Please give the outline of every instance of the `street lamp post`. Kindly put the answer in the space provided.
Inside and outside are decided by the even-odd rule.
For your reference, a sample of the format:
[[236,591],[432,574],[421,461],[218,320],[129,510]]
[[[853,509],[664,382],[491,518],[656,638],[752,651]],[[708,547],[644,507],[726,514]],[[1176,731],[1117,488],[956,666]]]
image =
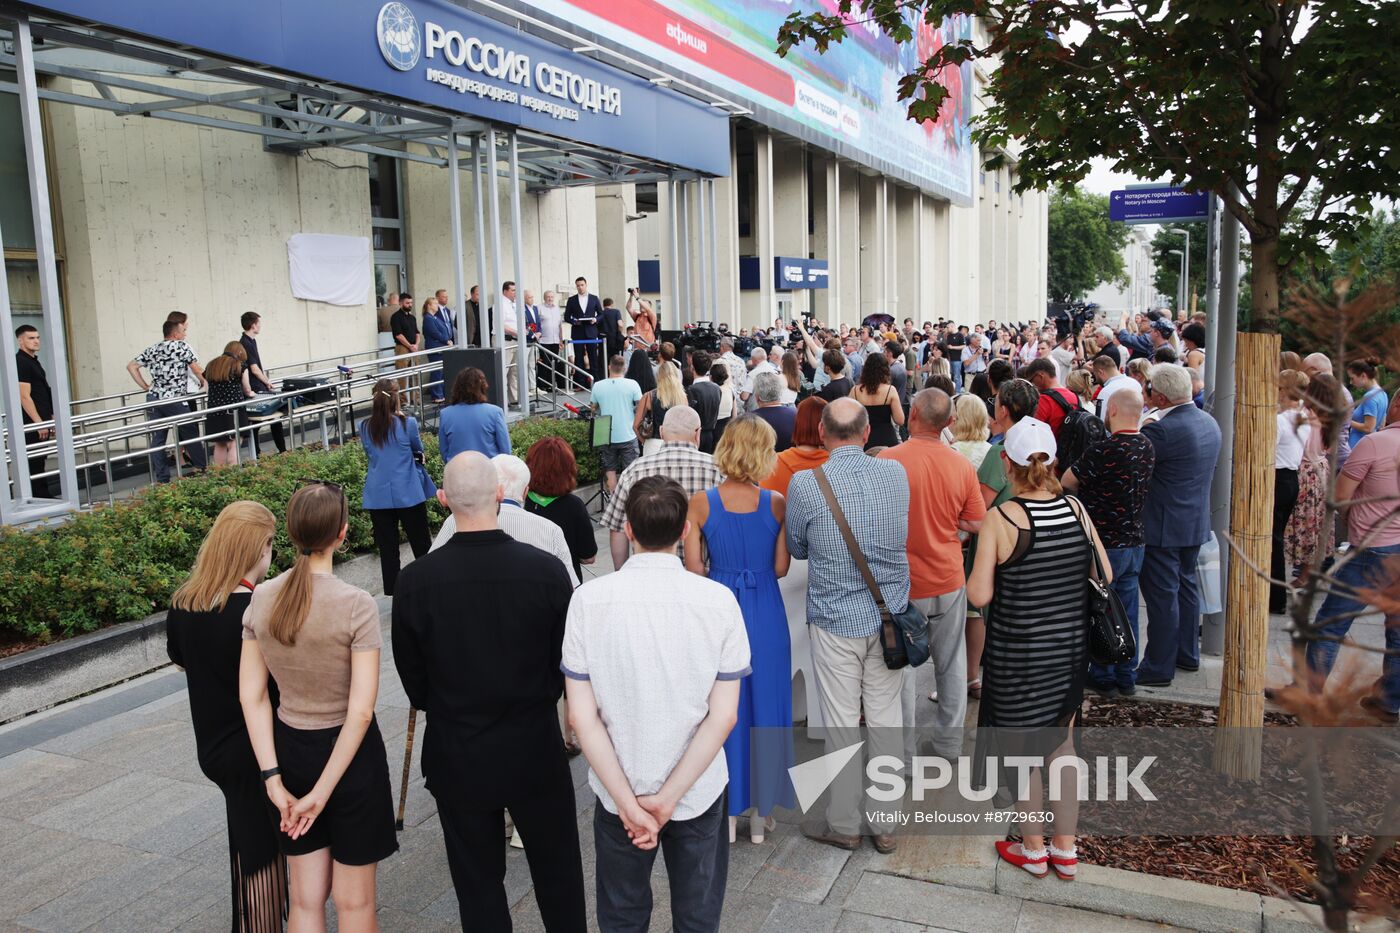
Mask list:
[[1190,240],[1190,230],[1185,228],[1169,228],[1167,232],[1185,236],[1185,242],[1182,261],[1183,269],[1182,275],[1183,283],[1180,290],[1181,296],[1181,302],[1178,308],[1178,312],[1185,309],[1186,302],[1189,298],[1189,290],[1185,282],[1189,280],[1190,266],[1189,262]]
[[1182,308],[1182,296],[1184,295],[1185,281],[1185,272],[1184,268],[1186,255],[1183,250],[1169,250],[1167,253],[1181,257],[1179,261],[1179,278],[1177,294],[1178,309]]

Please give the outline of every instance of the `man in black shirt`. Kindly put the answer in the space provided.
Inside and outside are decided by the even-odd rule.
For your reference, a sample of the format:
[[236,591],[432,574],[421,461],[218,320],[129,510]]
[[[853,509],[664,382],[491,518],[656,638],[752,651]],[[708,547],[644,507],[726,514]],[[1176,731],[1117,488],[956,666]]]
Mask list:
[[968,329],[966,325],[961,325],[954,330],[950,330],[947,336],[945,354],[949,361],[951,377],[958,392],[962,392],[964,387],[962,365],[962,349],[968,345]]
[[[41,341],[38,329],[31,325],[21,325],[14,330],[18,348],[16,354],[16,379],[18,383],[24,424],[31,424],[49,421],[53,416],[52,394],[42,365],[38,358]],[[31,492],[35,498],[50,498],[56,494],[57,485],[52,478],[36,479],[35,475],[44,471],[45,456],[32,456],[28,458]],[[49,440],[53,435],[52,429],[44,428],[23,433],[26,446]]]
[[[428,713],[421,768],[437,804],[463,929],[510,930],[510,907],[505,892],[504,810],[508,808],[521,834],[544,927],[552,931],[586,930],[584,888],[573,783],[555,711],[564,684],[560,666],[566,615],[573,590],[566,569],[554,555],[512,539],[496,525],[502,491],[495,466],[479,452],[456,455],[446,466],[439,498],[452,512],[458,531],[445,545],[410,564],[399,576],[393,603],[392,639],[395,664],[411,705]],[[463,594],[470,594],[471,608],[464,612]]]
[[625,334],[622,324],[621,310],[614,305],[612,298],[605,298],[602,303],[602,310],[598,322],[600,336],[605,340],[606,354],[608,359],[615,355],[623,354]]
[[712,363],[711,356],[707,352],[697,350],[690,353],[689,358],[695,376],[687,391],[687,397],[690,405],[700,417],[701,427],[699,448],[702,452],[712,454],[716,445],[715,427],[723,393],[721,387],[712,381],[709,374]]
[[[263,368],[256,338],[260,332],[260,315],[256,312],[250,311],[243,314],[240,321],[243,331],[240,342],[244,349],[247,359],[247,365],[250,387],[257,393],[270,393],[275,391],[270,379]],[[280,414],[270,422],[272,436],[278,452],[286,452],[285,435]],[[250,433],[252,449],[258,449],[258,427],[254,426]]]
[[[393,314],[390,320],[391,332],[393,336],[395,356],[400,357],[423,349],[418,323],[413,310],[413,296],[405,291],[400,297],[400,309]],[[416,364],[413,360],[397,359],[395,365],[395,369],[404,369]],[[399,380],[400,390],[408,388],[411,380]],[[408,404],[413,404],[411,398],[404,401]]]
[[[1062,477],[1065,490],[1076,492],[1101,536],[1112,575],[1112,588],[1118,593],[1138,645],[1139,623],[1139,579],[1145,555],[1145,534],[1143,515],[1156,457],[1154,446],[1138,429],[1143,403],[1142,393],[1135,387],[1120,389],[1109,398],[1107,409],[1110,437],[1088,448]],[[1090,663],[1089,682],[1092,689],[1107,697],[1135,694],[1137,656],[1132,663],[1105,666]]]

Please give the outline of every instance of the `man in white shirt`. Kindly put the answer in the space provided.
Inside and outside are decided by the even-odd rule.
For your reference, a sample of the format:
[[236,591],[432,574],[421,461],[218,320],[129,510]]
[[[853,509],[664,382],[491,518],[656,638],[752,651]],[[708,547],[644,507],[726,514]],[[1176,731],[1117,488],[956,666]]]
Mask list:
[[983,338],[981,334],[975,333],[968,338],[968,343],[961,351],[962,372],[965,383],[969,383],[975,375],[985,372],[988,364],[986,351],[983,347]]
[[562,363],[553,358],[561,353],[562,343],[562,309],[557,306],[555,292],[547,289],[543,295],[543,304],[538,308],[539,320],[539,346],[549,353],[541,354],[537,366],[537,385],[545,391],[552,392],[558,387],[562,388]]
[[718,930],[726,885],[729,849],[725,842],[728,773],[723,746],[736,722],[741,679],[751,673],[749,644],[739,605],[727,587],[685,570],[675,550],[687,527],[687,494],[678,482],[660,475],[639,479],[627,496],[625,532],[638,552],[617,571],[578,588],[569,606],[561,662],[571,719],[590,766],[589,785],[597,797],[593,819],[597,885],[597,926],[604,930],[644,930],[650,925],[652,872],[658,844],[664,846],[674,927],[690,930]]
[[736,396],[744,390],[747,377],[747,368],[743,359],[737,356],[734,351],[734,344],[731,338],[726,337],[721,339],[720,344],[721,353],[718,360],[724,364],[729,372],[729,385]]
[[[572,558],[562,531],[558,525],[546,518],[526,512],[524,506],[530,479],[530,469],[521,459],[508,454],[501,454],[492,458],[503,492],[497,523],[499,528],[516,541],[533,546],[553,555],[562,562],[574,587],[580,584],[573,570]],[[430,549],[435,550],[447,543],[457,532],[456,519],[450,514],[443,524]],[[438,490],[439,501],[447,508],[445,492]]]
[[1096,380],[1102,387],[1097,397],[1096,414],[1107,424],[1108,403],[1113,394],[1121,389],[1130,388],[1141,391],[1138,383],[1131,377],[1120,372],[1111,355],[1102,353],[1095,357],[1091,364],[1092,371]]
[[1063,385],[1067,382],[1070,373],[1074,367],[1075,354],[1074,349],[1074,335],[1067,335],[1051,350],[1050,357],[1054,362],[1058,371],[1058,382]]
[[749,366],[744,378],[741,396],[746,405],[746,410],[753,410],[756,406],[756,402],[753,398],[754,386],[754,380],[760,375],[767,372],[781,375],[779,368],[769,361],[769,354],[761,347],[754,347],[750,354]]

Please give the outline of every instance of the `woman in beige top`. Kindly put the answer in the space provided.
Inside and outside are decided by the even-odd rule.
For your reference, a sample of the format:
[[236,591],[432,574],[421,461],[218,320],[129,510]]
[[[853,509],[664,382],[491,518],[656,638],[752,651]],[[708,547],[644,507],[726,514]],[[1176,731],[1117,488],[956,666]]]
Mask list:
[[[291,886],[290,931],[325,931],[325,899],[334,897],[340,929],[349,933],[377,931],[375,884],[377,862],[397,850],[389,775],[384,744],[373,713],[378,689],[381,640],[375,599],[332,575],[333,554],[348,532],[348,503],[339,485],[317,482],[297,490],[286,508],[287,533],[299,553],[291,570],[255,590],[243,620],[244,638],[240,672],[240,699],[253,748],[270,799],[279,811],[283,850],[288,856]],[[269,672],[279,687],[280,702],[275,719],[268,693]]]

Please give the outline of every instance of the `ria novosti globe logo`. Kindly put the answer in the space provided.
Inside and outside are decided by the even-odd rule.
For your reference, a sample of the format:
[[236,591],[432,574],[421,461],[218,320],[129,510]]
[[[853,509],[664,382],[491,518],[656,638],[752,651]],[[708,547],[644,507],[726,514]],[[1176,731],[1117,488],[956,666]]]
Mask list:
[[415,16],[403,2],[389,2],[382,7],[377,18],[376,30],[379,48],[387,63],[400,71],[408,71],[418,63],[421,52],[421,37],[418,23]]

